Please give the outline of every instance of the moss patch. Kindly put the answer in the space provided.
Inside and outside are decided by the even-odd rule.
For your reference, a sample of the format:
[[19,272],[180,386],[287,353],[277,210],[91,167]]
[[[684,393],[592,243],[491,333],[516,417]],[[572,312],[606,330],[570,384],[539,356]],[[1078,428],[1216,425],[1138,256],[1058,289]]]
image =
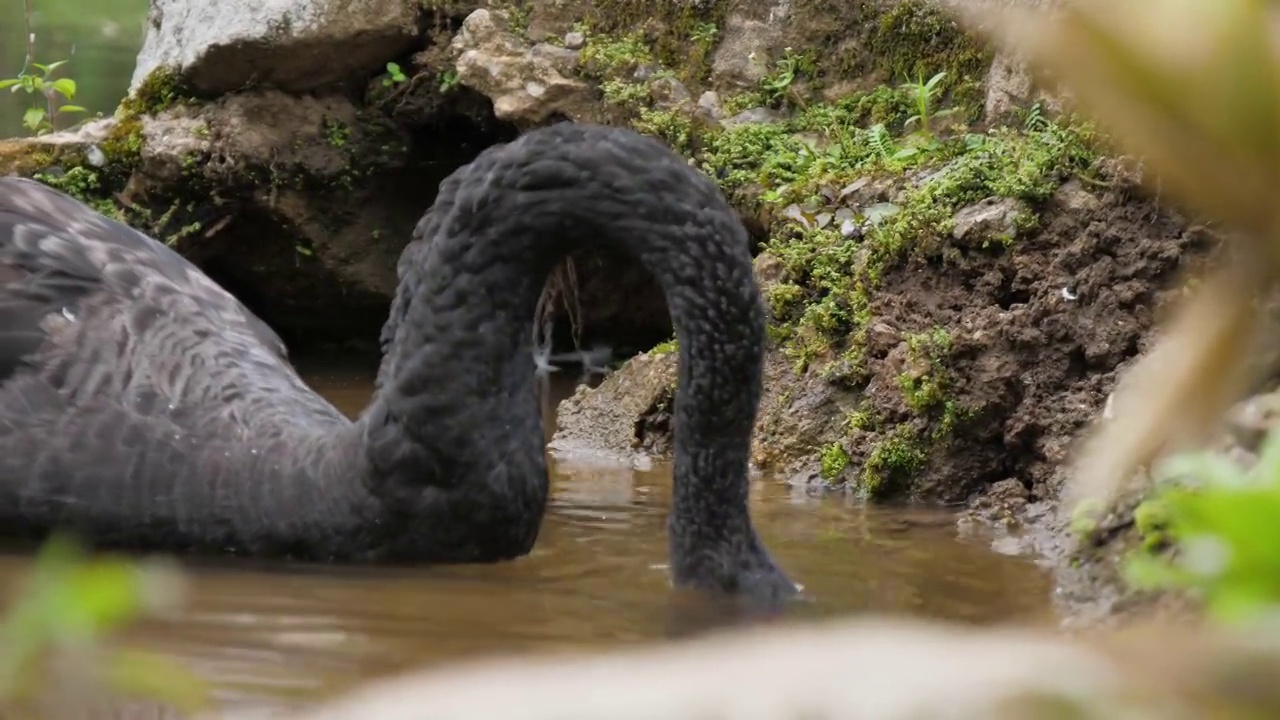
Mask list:
[[[785,119],[712,129],[691,120],[687,109],[655,110],[659,81],[699,76],[670,63],[684,62],[657,43],[654,28],[668,25],[592,18],[581,26],[588,38],[582,57],[584,74],[598,81],[611,120],[664,139],[718,181],[733,203],[768,229],[762,250],[776,258],[782,270],[762,288],[772,316],[770,335],[793,361],[796,372],[816,371],[843,388],[856,389],[868,380],[867,335],[884,277],[908,263],[925,259],[936,267],[973,250],[952,240],[953,219],[960,208],[988,198],[1015,198],[1036,209],[1068,178],[1088,174],[1098,156],[1093,127],[1068,117],[1052,122],[1036,111],[1025,114],[1023,125],[975,132],[967,125],[981,108],[981,83],[992,54],[929,2],[909,0],[886,11],[868,9],[842,12],[842,23],[857,15],[868,52],[858,61],[886,84],[862,88],[834,101],[819,100],[815,93],[832,73],[830,46],[782,53],[758,89],[723,98],[726,116],[755,106],[781,109]],[[896,376],[900,410],[866,408],[848,432],[863,433],[862,442],[828,444],[817,450],[821,476],[832,481],[860,454],[863,469],[854,482],[866,497],[882,498],[910,488],[912,476],[926,465],[934,447],[948,441],[970,421],[974,411],[959,400],[949,335],[945,329],[916,328],[904,337],[908,346],[904,369]],[[1040,220],[1034,210],[1016,221],[1016,231],[982,252],[1013,252],[1020,232],[1035,228]],[[821,30],[836,42],[835,25]],[[793,13],[811,13],[812,8],[796,6]]]
[[882,499],[901,493],[908,488],[913,475],[923,467],[927,460],[924,444],[913,429],[906,425],[899,425],[879,439],[864,462],[856,487],[862,495],[870,499]]
[[951,94],[950,100],[968,120],[978,119],[985,98],[983,79],[991,63],[993,54],[981,41],[961,29],[952,15],[928,0],[907,0],[896,4],[872,24],[866,47],[876,67],[889,82],[910,82],[926,80],[938,71],[948,73],[943,88]]
[[[645,56],[644,62],[656,62],[670,69],[684,81],[696,83],[705,79],[710,69],[710,62],[729,4],[726,0],[711,0],[707,2],[676,3],[665,0],[602,0],[591,5],[580,28],[597,40],[584,48],[584,59],[591,54],[593,43],[599,50],[602,43],[609,43],[630,62]],[[619,41],[628,44],[629,48],[618,45]],[[642,46],[643,52],[634,52]]]

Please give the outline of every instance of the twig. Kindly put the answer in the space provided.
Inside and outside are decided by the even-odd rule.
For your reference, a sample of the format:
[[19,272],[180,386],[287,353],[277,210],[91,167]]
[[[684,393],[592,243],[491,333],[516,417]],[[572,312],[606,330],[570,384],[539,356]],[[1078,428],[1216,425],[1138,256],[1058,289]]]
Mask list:
[[34,58],[35,35],[32,29],[32,24],[31,19],[32,13],[31,0],[24,0],[24,25],[26,33],[26,54],[23,67],[23,74],[26,74],[29,70]]

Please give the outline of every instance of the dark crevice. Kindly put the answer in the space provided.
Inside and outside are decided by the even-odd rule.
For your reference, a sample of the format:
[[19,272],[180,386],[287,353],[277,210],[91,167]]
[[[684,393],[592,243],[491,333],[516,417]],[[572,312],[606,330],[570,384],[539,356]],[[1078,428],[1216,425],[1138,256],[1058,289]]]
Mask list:
[[[308,182],[305,186],[253,187],[238,204],[232,219],[214,237],[184,247],[184,254],[278,332],[293,353],[340,346],[357,351],[376,347],[396,287],[395,264],[415,225],[433,201],[440,181],[489,146],[513,140],[516,128],[493,117],[490,105],[485,112],[438,113],[411,124],[396,120],[405,141],[405,154],[391,167],[364,174],[343,187]],[[578,252],[548,278],[548,291],[556,296],[546,305],[553,332],[552,352],[562,356],[555,364],[568,367],[575,363],[567,356],[578,350],[610,349],[599,363],[616,363],[670,338],[673,332],[664,294],[655,279],[633,257],[601,247]]]

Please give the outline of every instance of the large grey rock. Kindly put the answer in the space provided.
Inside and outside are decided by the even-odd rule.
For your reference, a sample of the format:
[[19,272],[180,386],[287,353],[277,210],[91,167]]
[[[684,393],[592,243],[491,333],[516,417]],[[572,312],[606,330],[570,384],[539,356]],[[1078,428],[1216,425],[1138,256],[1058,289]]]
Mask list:
[[585,82],[562,75],[567,50],[556,51],[548,46],[538,51],[527,41],[510,30],[500,17],[485,8],[470,13],[451,42],[451,50],[457,57],[455,67],[461,83],[482,93],[492,100],[496,117],[522,125],[537,124],[558,113],[575,120],[588,117],[592,106],[596,103],[593,92]]
[[410,50],[419,38],[418,19],[421,4],[415,0],[224,0],[216,3],[199,0],[152,0],[146,35],[131,84],[131,93],[158,67],[171,67],[181,72],[194,90],[218,94],[251,84],[272,86],[291,91],[304,91],[353,77],[376,72],[388,61]]

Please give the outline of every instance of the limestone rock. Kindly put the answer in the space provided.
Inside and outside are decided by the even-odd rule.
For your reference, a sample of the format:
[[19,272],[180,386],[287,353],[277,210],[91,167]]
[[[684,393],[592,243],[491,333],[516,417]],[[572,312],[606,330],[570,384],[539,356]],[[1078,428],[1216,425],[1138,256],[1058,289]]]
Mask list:
[[1007,119],[1016,107],[1020,107],[1030,102],[1034,92],[1032,78],[1024,65],[1006,52],[996,56],[986,76],[986,93],[984,107],[984,119],[988,122],[996,122]]
[[954,217],[952,237],[967,244],[978,245],[990,240],[1014,237],[1018,231],[1017,223],[1019,217],[1031,212],[1029,207],[1022,201],[1012,198],[997,198],[991,197],[961,209]]
[[460,82],[490,97],[497,117],[521,125],[533,125],[546,120],[557,112],[575,120],[586,117],[595,97],[589,86],[579,80],[566,77],[560,69],[563,58],[544,52],[532,53],[530,44],[505,27],[487,9],[479,9],[469,15],[451,44],[451,50],[457,55],[456,68]]
[[160,183],[177,182],[188,169],[191,159],[200,157],[211,152],[213,148],[208,128],[203,119],[178,111],[155,116],[143,116],[141,131],[144,141],[140,150],[140,171]]
[[769,72],[772,46],[781,38],[782,26],[731,14],[727,19],[722,32],[722,39],[713,56],[711,82],[717,86],[756,89]]
[[355,3],[332,0],[234,0],[214,3],[185,0],[152,0],[144,46],[140,52],[130,88],[135,92],[148,75],[162,66],[177,69],[197,92],[221,93],[252,84],[272,86],[291,91],[308,90],[357,76],[375,73],[387,61],[411,49],[419,37],[417,22],[421,5],[413,0],[365,0]]

